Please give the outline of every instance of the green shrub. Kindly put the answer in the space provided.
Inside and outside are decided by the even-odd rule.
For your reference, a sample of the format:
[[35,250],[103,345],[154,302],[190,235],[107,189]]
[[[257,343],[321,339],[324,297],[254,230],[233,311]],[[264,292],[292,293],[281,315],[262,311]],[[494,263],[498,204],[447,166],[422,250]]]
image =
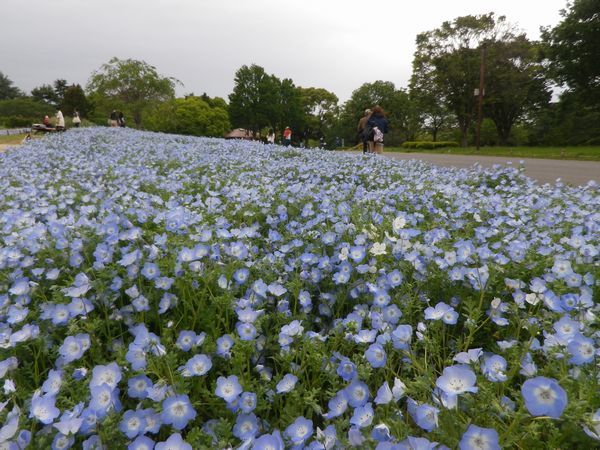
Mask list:
[[419,149],[428,150],[449,147],[457,147],[460,145],[456,142],[450,141],[439,141],[435,142],[431,141],[407,141],[402,144],[402,148]]

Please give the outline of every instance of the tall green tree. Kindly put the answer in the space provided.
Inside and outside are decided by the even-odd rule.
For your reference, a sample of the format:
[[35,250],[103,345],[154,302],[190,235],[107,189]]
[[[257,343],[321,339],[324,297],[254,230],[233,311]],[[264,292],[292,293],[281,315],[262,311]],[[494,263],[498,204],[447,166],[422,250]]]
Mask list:
[[450,126],[453,122],[453,116],[446,105],[444,89],[436,83],[436,81],[432,75],[435,69],[432,60],[428,58],[419,58],[415,57],[413,61],[413,70],[409,85],[410,98],[416,110],[416,114],[421,128],[431,133],[433,142],[437,141],[438,133],[445,127]]
[[[416,40],[417,46],[412,67],[420,73],[412,75],[415,83],[431,79],[435,85],[435,92],[454,116],[460,129],[462,146],[466,146],[468,130],[476,117],[476,103],[473,90],[479,85],[480,57],[482,47],[498,42],[508,42],[516,37],[514,27],[507,22],[504,16],[496,17],[493,12],[485,15],[459,17],[451,21],[444,22],[441,27],[418,35]],[[421,91],[427,88],[423,85]]]
[[337,121],[339,113],[338,98],[335,94],[322,88],[300,88],[299,89],[303,112],[305,119],[305,126],[304,130],[305,144],[308,145],[308,139],[315,139],[328,138]]
[[69,87],[67,80],[63,79],[58,79],[53,82],[53,87],[55,92],[57,96],[57,101],[58,105],[62,107],[62,103],[66,92]]
[[91,105],[87,98],[83,89],[79,84],[70,86],[65,90],[61,104],[63,114],[68,115],[72,115],[75,110],[77,110],[81,117],[88,117],[91,110]]
[[13,85],[13,82],[7,76],[0,72],[0,100],[6,100],[15,98],[23,96],[24,94],[20,89]]
[[579,94],[582,101],[589,105],[600,105],[600,2],[596,0],[574,0],[568,4],[566,9],[561,11],[562,21],[553,28],[546,28],[542,30],[542,37],[546,47],[546,56],[551,64],[549,66],[549,74],[557,83]]
[[31,97],[40,102],[44,102],[53,107],[57,107],[59,104],[59,98],[53,86],[49,84],[44,84],[34,88],[31,92]]
[[131,59],[121,60],[113,57],[109,62],[103,65],[93,73],[87,85],[87,89],[97,101],[104,99],[109,100],[102,106],[107,109],[106,114],[110,111],[109,105],[124,105],[132,113],[135,125],[141,127],[143,111],[153,104],[173,99],[175,94],[175,86],[180,82],[174,78],[160,75],[154,67],[145,62]]
[[212,107],[200,97],[192,96],[188,96],[185,98],[180,98],[159,104],[148,113],[145,122],[145,128],[155,131],[189,135],[222,137],[230,128],[230,124],[227,112],[224,108],[217,106]]
[[244,65],[236,71],[233,91],[229,96],[229,113],[231,122],[234,127],[244,128],[255,132],[267,127],[275,128],[279,122],[280,112],[280,89],[281,83],[278,78],[265,72],[264,68],[254,64],[250,66]]
[[289,125],[296,135],[302,134],[305,127],[306,119],[302,106],[301,93],[300,89],[296,87],[291,79],[285,78],[279,84],[279,90],[277,114],[278,118],[277,123],[277,127],[280,131]]
[[529,41],[525,35],[517,35],[506,41],[492,41],[487,44],[486,79],[486,86],[484,106],[485,115],[493,121],[497,130],[499,145],[509,145],[509,139],[513,125],[520,119],[528,116],[531,117],[535,112],[549,103],[551,95],[546,83],[545,70],[541,62],[537,44]]

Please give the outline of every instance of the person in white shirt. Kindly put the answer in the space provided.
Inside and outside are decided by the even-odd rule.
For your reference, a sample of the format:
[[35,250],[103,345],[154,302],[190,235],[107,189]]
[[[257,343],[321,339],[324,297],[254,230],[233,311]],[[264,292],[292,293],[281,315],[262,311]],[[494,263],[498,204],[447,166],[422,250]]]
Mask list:
[[65,122],[64,117],[60,109],[58,109],[56,115],[56,128],[60,130],[64,129],[65,127]]

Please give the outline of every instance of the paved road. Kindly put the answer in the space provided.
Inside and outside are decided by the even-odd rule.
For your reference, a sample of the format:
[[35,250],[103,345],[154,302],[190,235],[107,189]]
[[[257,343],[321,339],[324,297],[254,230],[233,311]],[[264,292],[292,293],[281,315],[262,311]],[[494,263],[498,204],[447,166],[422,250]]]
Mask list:
[[[388,158],[405,160],[412,159],[419,159],[436,165],[463,168],[471,167],[476,163],[488,167],[497,164],[503,165],[510,161],[517,168],[522,160],[525,168],[525,174],[541,183],[555,183],[558,178],[563,182],[578,186],[593,180],[600,184],[600,161],[583,161],[561,160],[541,159],[510,157],[503,157],[459,155],[387,152],[383,156]],[[358,155],[358,152],[350,152]]]

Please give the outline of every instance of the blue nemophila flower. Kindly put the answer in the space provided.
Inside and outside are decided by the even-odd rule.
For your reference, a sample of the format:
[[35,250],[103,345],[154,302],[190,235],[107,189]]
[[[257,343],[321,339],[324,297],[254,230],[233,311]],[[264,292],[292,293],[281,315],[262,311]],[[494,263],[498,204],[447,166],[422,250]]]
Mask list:
[[466,352],[461,352],[455,355],[455,356],[452,360],[461,364],[468,364],[478,362],[480,357],[482,356],[483,352],[481,348],[476,348],[474,349],[470,349]]
[[155,447],[155,442],[147,436],[139,436],[128,445],[127,450],[153,450]]
[[67,336],[67,337],[59,349],[59,354],[61,355],[63,363],[67,364],[73,361],[80,359],[83,355],[86,350],[90,347],[90,340],[89,335],[85,334],[81,334],[74,336]]
[[587,423],[583,428],[585,433],[589,436],[596,440],[600,440],[600,409],[597,409],[587,422]]
[[285,446],[283,440],[279,431],[275,430],[272,434],[265,434],[256,439],[252,444],[251,450],[284,450]]
[[141,271],[141,273],[145,278],[149,280],[153,280],[160,276],[162,274],[161,273],[157,265],[154,263],[147,262],[144,266]]
[[224,400],[228,403],[232,402],[237,399],[240,394],[242,393],[243,389],[238,380],[238,376],[232,375],[228,377],[220,376],[217,380],[217,385],[215,391],[215,395],[216,395]]
[[301,416],[296,419],[292,424],[287,427],[284,433],[290,442],[294,445],[302,445],[313,433],[313,425],[312,421]]
[[351,426],[348,431],[348,441],[352,447],[358,447],[362,446],[366,439],[363,435],[360,429],[356,426]]
[[379,443],[391,441],[391,436],[390,431],[388,426],[382,423],[374,426],[371,432],[371,437]]
[[212,362],[210,358],[206,355],[202,354],[198,354],[189,359],[185,365],[182,369],[182,373],[184,377],[202,376],[206,374],[212,367]]
[[374,368],[379,368],[384,367],[387,361],[387,355],[383,347],[379,344],[371,344],[365,352],[365,357],[370,364]]
[[336,371],[339,376],[345,381],[350,381],[356,377],[357,371],[356,365],[352,361],[347,358],[342,358],[337,367]]
[[234,281],[238,284],[245,284],[248,279],[250,274],[249,269],[245,268],[242,268],[237,270],[233,273],[233,277]]
[[44,394],[52,396],[58,393],[62,385],[62,379],[64,375],[62,370],[57,370],[51,369],[49,372],[45,382],[43,383],[42,387],[42,391]]
[[250,341],[254,339],[257,335],[257,331],[255,327],[252,323],[242,322],[238,322],[236,325],[236,330],[239,336],[241,341]]
[[430,307],[426,308],[424,312],[424,316],[425,320],[441,320],[448,324],[456,324],[457,319],[458,315],[452,306],[445,304],[447,303],[439,302],[434,308]]
[[436,386],[445,393],[451,395],[459,395],[468,392],[476,393],[479,389],[475,386],[476,382],[476,375],[468,366],[462,365],[455,365],[444,368],[443,373],[436,381]]
[[291,374],[287,374],[276,384],[276,392],[279,394],[291,392],[295,387],[298,380],[297,376]]
[[437,448],[437,442],[432,442],[425,438],[409,436],[405,439],[397,444],[397,450],[433,450]]
[[162,403],[161,421],[165,424],[171,424],[175,429],[180,430],[184,429],[190,420],[193,420],[196,416],[196,412],[192,405],[188,396],[184,394],[182,395],[177,395],[166,398]]
[[44,424],[47,425],[53,422],[60,414],[60,410],[55,406],[56,402],[56,398],[53,396],[37,396],[32,398],[29,417],[34,418]]
[[536,366],[530,353],[528,352],[524,356],[521,361],[521,369],[519,373],[527,377],[531,377],[536,375],[537,371],[537,366]]
[[347,400],[349,405],[355,408],[360,406],[364,406],[367,402],[370,396],[368,385],[357,378],[356,377],[345,389]]
[[132,370],[142,370],[146,368],[147,363],[146,356],[146,352],[143,346],[131,343],[128,348],[125,358],[130,363]]
[[0,362],[0,379],[4,378],[8,372],[13,370],[17,368],[18,366],[18,360],[16,357],[12,356],[8,358],[1,361]]
[[329,410],[323,417],[327,419],[330,419],[341,416],[347,409],[348,405],[348,399],[345,389],[337,392],[335,396],[329,400],[328,404]]
[[128,395],[132,398],[145,399],[148,395],[149,391],[153,386],[152,380],[145,375],[139,375],[128,379]]
[[206,335],[205,333],[200,333],[198,336],[194,331],[188,330],[182,330],[179,334],[176,344],[177,347],[184,351],[189,351],[193,346],[197,346],[202,344],[204,340]]
[[502,356],[498,355],[491,355],[485,357],[482,366],[482,370],[487,379],[493,382],[501,382],[506,380],[507,378],[506,372],[507,368],[507,362]]
[[245,413],[250,413],[255,409],[257,402],[257,395],[252,392],[243,392],[240,397],[239,402],[239,406],[241,411]]
[[184,441],[180,433],[173,433],[167,440],[163,442],[158,442],[154,448],[154,450],[193,450],[191,445]]
[[69,449],[74,445],[75,440],[73,436],[66,436],[61,433],[57,433],[54,438],[51,445],[51,450],[62,450]]
[[106,384],[112,388],[116,388],[118,383],[121,379],[122,375],[121,370],[117,363],[114,362],[107,365],[99,365],[93,368],[92,373],[92,379],[90,382],[90,387],[99,386]]
[[118,411],[121,409],[121,404],[119,398],[119,390],[111,388],[112,387],[106,384],[102,384],[102,385],[90,387],[91,398],[89,406],[90,410],[99,417],[102,418],[107,415],[109,411],[113,410]]
[[363,428],[371,425],[374,415],[373,409],[371,403],[366,403],[365,405],[356,407],[352,417],[349,422],[359,428]]
[[482,428],[475,425],[471,424],[467,430],[463,435],[459,444],[460,450],[499,450],[502,448],[499,444],[499,437],[497,431],[491,428]]
[[139,296],[132,300],[132,305],[137,312],[149,311],[150,309],[150,304],[148,299],[142,295]]
[[395,349],[408,349],[412,339],[412,334],[413,330],[411,325],[399,325],[392,333],[392,344]]
[[130,439],[132,439],[140,434],[145,433],[146,421],[141,412],[139,411],[128,410],[124,414],[122,419],[119,425],[119,430],[124,434]]
[[431,431],[438,427],[438,419],[439,409],[427,404],[418,404],[410,398],[408,398],[407,405],[407,409],[417,426],[427,431]]
[[556,380],[550,378],[539,376],[525,381],[521,388],[521,392],[524,399],[527,410],[534,416],[549,416],[556,419],[561,416],[568,402],[565,390],[558,384]]
[[373,343],[376,339],[378,332],[377,330],[371,329],[365,329],[358,331],[358,333],[353,336],[354,343],[355,342],[359,344],[368,343]]
[[579,365],[587,364],[593,362],[596,354],[596,350],[594,346],[594,341],[578,333],[571,340],[568,344],[567,349],[571,355],[568,363]]
[[217,348],[216,353],[220,356],[228,359],[231,355],[231,349],[234,343],[233,339],[230,335],[226,334],[218,338],[216,342],[217,344]]
[[236,421],[232,431],[233,435],[239,439],[244,441],[249,440],[255,437],[259,430],[258,419],[254,414],[250,413],[251,414],[241,414],[237,416]]

